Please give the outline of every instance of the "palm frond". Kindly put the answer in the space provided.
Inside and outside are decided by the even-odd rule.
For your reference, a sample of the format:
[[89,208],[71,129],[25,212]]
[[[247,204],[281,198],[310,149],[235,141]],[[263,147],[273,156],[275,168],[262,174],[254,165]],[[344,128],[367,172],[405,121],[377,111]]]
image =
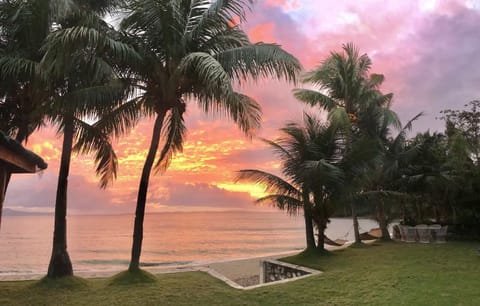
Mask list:
[[216,55],[216,57],[230,77],[240,80],[251,79],[256,80],[273,76],[278,79],[284,79],[291,82],[296,82],[297,75],[302,68],[298,60],[292,55],[275,44],[257,43],[235,48],[231,48]]
[[106,113],[102,114],[98,121],[94,123],[95,128],[99,129],[102,133],[109,136],[109,137],[118,138],[121,136],[125,135],[137,124],[143,113],[142,108],[142,102],[143,97],[137,97],[116,107],[112,110],[110,110]]
[[337,186],[344,183],[344,173],[341,168],[333,164],[326,160],[323,159],[319,160],[308,160],[303,163],[302,167],[304,170],[306,176],[310,176],[313,184],[320,184],[324,186]]
[[200,91],[205,94],[206,98],[218,100],[228,95],[232,90],[230,78],[219,62],[209,54],[200,52],[194,52],[196,53],[191,53],[184,57],[178,67],[177,72],[179,76],[188,76],[189,83],[193,83],[192,85]]
[[238,171],[234,181],[237,182],[241,181],[254,183],[265,186],[265,191],[269,193],[279,194],[291,196],[298,198],[301,198],[301,192],[294,186],[285,180],[273,174],[259,170],[246,169]]
[[183,145],[186,134],[186,127],[185,127],[183,115],[185,111],[185,103],[181,103],[176,107],[172,108],[166,119],[164,126],[163,133],[163,137],[165,140],[162,150],[155,166],[156,170],[157,171],[162,173],[166,171],[174,155],[175,154],[183,151]]
[[218,19],[223,23],[229,23],[237,17],[243,22],[245,19],[245,9],[249,9],[253,2],[253,0],[218,0],[214,1],[194,1],[193,9],[190,12],[188,28],[188,32],[198,33],[205,29],[211,21],[213,19]]
[[229,116],[239,127],[248,137],[252,137],[261,126],[261,110],[260,106],[256,101],[249,97],[240,93],[232,92],[225,100],[224,98],[224,103],[220,103],[221,107],[225,109]]
[[282,210],[286,210],[288,214],[293,215],[298,215],[303,209],[303,202],[297,198],[286,195],[278,194],[274,194],[259,198],[254,202],[257,204],[268,203]]
[[417,120],[425,114],[422,112],[420,112],[412,118],[403,126],[398,134],[393,140],[391,144],[391,146],[392,150],[397,151],[404,147],[406,143],[407,133],[411,130],[413,126],[413,122]]
[[60,108],[85,116],[104,114],[112,110],[114,106],[119,105],[128,94],[128,88],[122,80],[114,79],[103,84],[95,84],[91,86],[73,89],[60,97],[57,103],[61,104]]
[[384,124],[388,126],[392,126],[398,130],[402,128],[400,119],[399,119],[398,115],[394,111],[389,108],[380,108],[381,115],[383,119]]
[[[71,55],[78,53],[78,50],[88,50],[98,55],[103,54],[122,62],[127,62],[134,66],[138,64],[141,60],[140,55],[130,46],[112,38],[104,32],[94,28],[82,26],[77,26],[59,30],[52,33],[47,37],[46,42],[43,48],[45,54],[41,62],[42,67],[48,72],[57,75],[62,75],[71,68],[73,63]],[[99,62],[95,63],[88,63],[97,69],[100,69]],[[96,56],[90,56],[89,60],[95,60]]]
[[345,108],[343,107],[336,107],[330,111],[328,115],[328,119],[331,124],[336,126],[338,128],[345,130],[350,130],[351,123],[347,112]]
[[104,134],[94,126],[90,125],[83,121],[75,119],[75,129],[76,133],[75,138],[76,142],[73,148],[74,151],[83,154],[88,154],[92,153],[95,155],[96,173],[100,178],[100,187],[105,189],[109,182],[113,181],[117,177],[118,159],[107,135]]
[[23,81],[31,79],[35,77],[36,73],[38,73],[38,63],[32,60],[25,58],[6,56],[0,56],[0,79],[5,80],[13,79],[16,80]]
[[421,117],[425,115],[425,113],[424,112],[420,112],[412,118],[407,122],[402,129],[404,131],[410,131],[412,129],[413,123],[413,122],[417,120]]
[[193,37],[187,37],[186,44],[197,50],[202,50],[211,54],[215,54],[218,59],[218,54],[221,54],[227,50],[232,49],[239,48],[251,45],[247,35],[239,26],[235,26],[212,24],[213,29],[211,30],[209,35],[200,35]]
[[337,105],[335,100],[324,94],[318,91],[306,89],[294,89],[293,92],[294,96],[299,100],[311,106],[318,106],[328,111],[333,110]]
[[369,80],[369,81],[371,84],[371,86],[376,87],[384,82],[385,78],[383,74],[371,74]]

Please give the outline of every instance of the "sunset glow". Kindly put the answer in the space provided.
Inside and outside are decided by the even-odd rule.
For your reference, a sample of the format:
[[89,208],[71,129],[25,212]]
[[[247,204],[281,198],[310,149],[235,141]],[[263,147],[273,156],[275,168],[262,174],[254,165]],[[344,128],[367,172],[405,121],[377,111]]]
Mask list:
[[[414,131],[437,130],[443,129],[443,123],[435,118],[443,108],[460,108],[468,101],[479,98],[478,89],[480,71],[471,68],[479,65],[480,39],[478,35],[479,5],[477,1],[466,0],[422,1],[381,1],[377,0],[357,1],[270,0],[257,2],[244,27],[253,42],[276,42],[299,59],[306,70],[314,68],[333,50],[340,50],[343,43],[353,42],[374,61],[372,72],[385,74],[386,79],[382,91],[395,93],[393,108],[404,122],[423,110],[427,114],[415,124]],[[243,169],[259,169],[278,173],[279,163],[277,158],[260,138],[274,139],[279,135],[278,131],[287,121],[299,121],[306,107],[292,97],[291,90],[296,86],[282,82],[262,80],[255,84],[242,84],[241,91],[253,97],[262,105],[263,117],[262,128],[253,139],[247,139],[230,120],[214,114],[204,115],[193,102],[188,105],[186,119],[188,133],[183,152],[175,157],[166,173],[151,176],[147,212],[178,211],[225,210],[237,209],[252,210],[260,209],[253,204],[254,199],[265,195],[264,187],[234,182],[236,171]],[[117,180],[105,190],[99,189],[92,158],[88,156],[77,156],[72,159],[69,183],[69,214],[134,213],[139,179],[149,143],[153,124],[149,119],[145,119],[127,136],[116,140],[115,146],[120,165]],[[28,211],[53,211],[57,176],[61,150],[61,139],[56,134],[54,128],[50,127],[33,134],[26,146],[43,157],[50,167],[40,175],[14,176],[8,190],[5,207]]]

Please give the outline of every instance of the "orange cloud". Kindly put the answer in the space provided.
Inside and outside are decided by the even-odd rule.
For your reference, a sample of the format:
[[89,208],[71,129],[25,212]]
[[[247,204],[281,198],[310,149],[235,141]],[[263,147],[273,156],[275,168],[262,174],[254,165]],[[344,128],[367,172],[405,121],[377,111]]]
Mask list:
[[251,29],[248,34],[252,42],[275,42],[276,38],[275,40],[274,34],[275,24],[271,22],[267,23],[266,23],[258,25]]
[[51,140],[46,140],[41,142],[32,144],[31,146],[31,150],[40,156],[46,161],[54,160],[58,160],[61,156],[61,152],[55,142]]

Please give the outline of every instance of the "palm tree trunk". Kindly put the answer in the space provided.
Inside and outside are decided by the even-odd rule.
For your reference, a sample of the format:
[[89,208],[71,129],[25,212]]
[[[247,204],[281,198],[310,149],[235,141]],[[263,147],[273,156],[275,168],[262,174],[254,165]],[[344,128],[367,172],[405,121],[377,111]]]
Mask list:
[[64,139],[63,140],[61,160],[57,188],[55,210],[55,217],[54,232],[52,252],[50,263],[48,269],[48,277],[60,277],[73,275],[73,271],[71,261],[67,251],[66,230],[67,195],[69,169],[72,149],[74,129],[73,124],[73,114],[67,114],[65,120],[65,124],[63,134]]
[[377,217],[381,231],[382,235],[381,239],[384,240],[391,240],[390,233],[389,235],[388,229],[388,225],[386,219],[383,198],[377,206]]
[[318,239],[316,248],[319,250],[324,251],[325,249],[325,233],[326,225],[323,219],[321,221],[317,223],[318,233]]
[[307,249],[313,249],[316,247],[314,233],[312,216],[311,209],[310,200],[309,202],[308,196],[304,191],[303,193],[303,202],[305,225],[306,237]]
[[312,219],[311,214],[305,211],[304,216],[305,219],[306,235],[307,249],[314,249],[316,246],[314,234],[313,223]]
[[327,228],[328,218],[327,204],[325,196],[321,193],[316,192],[318,193],[314,193],[314,197],[315,207],[317,208],[316,213],[316,219],[315,219],[318,231],[317,250],[324,251],[325,249],[325,229]]
[[356,206],[353,200],[350,201],[350,202],[352,214],[353,224],[354,233],[355,237],[355,243],[357,244],[361,243],[360,233],[359,232],[359,224],[356,210]]
[[143,238],[143,225],[145,212],[146,200],[150,176],[153,165],[158,148],[164,119],[167,111],[165,110],[157,114],[154,125],[153,133],[149,150],[145,161],[139,186],[134,224],[133,241],[129,270],[132,271],[139,269],[140,258]]

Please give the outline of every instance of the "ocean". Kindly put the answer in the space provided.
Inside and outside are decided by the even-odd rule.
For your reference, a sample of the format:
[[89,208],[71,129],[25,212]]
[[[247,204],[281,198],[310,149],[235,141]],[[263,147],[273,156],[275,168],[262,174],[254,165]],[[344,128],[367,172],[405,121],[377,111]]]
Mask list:
[[[212,262],[262,256],[302,250],[305,246],[303,216],[291,217],[280,211],[263,212],[191,212],[147,214],[145,218],[143,247],[141,259],[142,265],[146,267],[173,267],[194,265]],[[131,250],[134,215],[96,215],[94,216],[68,216],[67,221],[67,237],[68,249],[75,272],[113,272],[127,269]],[[53,231],[53,216],[7,216],[3,218],[0,233],[0,279],[20,277],[24,278],[30,275],[46,274],[50,257]],[[332,239],[339,238],[353,240],[352,220],[348,219],[337,219],[333,218],[327,229],[327,236]],[[360,220],[361,231],[368,231],[371,227],[376,227],[376,223],[370,220]]]

